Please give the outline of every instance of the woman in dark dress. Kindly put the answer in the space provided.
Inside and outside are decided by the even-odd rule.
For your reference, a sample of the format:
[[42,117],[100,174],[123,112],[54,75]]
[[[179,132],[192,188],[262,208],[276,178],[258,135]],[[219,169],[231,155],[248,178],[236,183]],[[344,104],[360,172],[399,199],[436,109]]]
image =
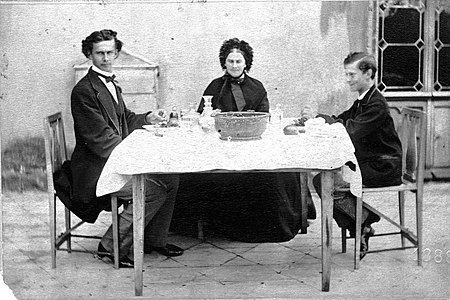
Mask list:
[[[205,221],[213,231],[233,239],[249,242],[279,242],[291,240],[298,232],[301,226],[301,194],[298,173],[276,173],[270,172],[254,173],[245,172],[241,173],[214,174],[185,174],[181,176],[172,225],[176,231],[185,220],[195,221],[200,218]],[[220,49],[219,57],[224,75],[213,80],[204,91],[204,95],[213,95],[212,102],[213,109],[219,109],[223,112],[253,110],[259,112],[269,112],[269,103],[266,91],[262,83],[248,75],[253,59],[253,50],[247,42],[235,38],[225,41]],[[308,218],[315,219],[315,208],[308,191]],[[198,112],[202,113],[204,105],[203,99],[199,104]]]

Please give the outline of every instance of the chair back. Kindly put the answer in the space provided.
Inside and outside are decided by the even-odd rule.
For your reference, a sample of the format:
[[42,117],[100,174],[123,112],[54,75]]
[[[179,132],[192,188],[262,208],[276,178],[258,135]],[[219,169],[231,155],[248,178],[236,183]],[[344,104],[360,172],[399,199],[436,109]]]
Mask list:
[[61,111],[54,114],[44,118],[44,136],[45,144],[46,166],[47,175],[48,191],[54,192],[53,173],[61,169],[62,165],[68,158],[66,144],[63,121]]
[[404,107],[401,111],[401,122],[399,128],[399,135],[402,145],[402,172],[404,181],[413,182],[423,182],[424,175],[425,159],[426,135],[427,135],[426,128],[427,126],[426,113],[412,108]]

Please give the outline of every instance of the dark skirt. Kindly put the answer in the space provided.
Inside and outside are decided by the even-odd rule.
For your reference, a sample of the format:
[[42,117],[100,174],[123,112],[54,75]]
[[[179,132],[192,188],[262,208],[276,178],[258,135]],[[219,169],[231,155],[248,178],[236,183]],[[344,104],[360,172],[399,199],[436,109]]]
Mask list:
[[[180,184],[174,211],[171,230],[178,232],[190,227],[196,229],[197,220],[204,220],[213,232],[235,240],[250,242],[281,242],[290,240],[296,235],[301,227],[301,194],[298,173],[284,173],[263,172],[259,173],[200,173],[181,174],[180,179]],[[315,208],[308,190],[309,218],[315,218]]]

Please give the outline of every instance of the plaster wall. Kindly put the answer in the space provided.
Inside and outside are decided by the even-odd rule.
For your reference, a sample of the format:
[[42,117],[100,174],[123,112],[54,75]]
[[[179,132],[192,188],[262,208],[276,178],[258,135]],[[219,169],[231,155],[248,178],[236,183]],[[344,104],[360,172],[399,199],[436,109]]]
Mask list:
[[211,80],[222,75],[218,57],[219,48],[225,39],[236,37],[247,41],[254,49],[254,60],[250,75],[262,81],[266,87],[271,105],[281,104],[286,116],[291,117],[299,116],[303,106],[307,104],[324,113],[336,113],[346,108],[353,102],[355,95],[350,94],[344,81],[342,62],[348,52],[365,50],[367,43],[367,1],[155,1],[150,0],[138,2],[133,1],[21,2],[0,2],[0,88],[2,144],[4,148],[14,137],[30,135],[42,135],[42,117],[61,110],[66,121],[66,129],[69,146],[73,146],[74,141],[70,111],[70,94],[75,82],[73,66],[86,60],[81,51],[81,41],[93,31],[108,28],[115,30],[127,49],[160,65],[158,106],[165,107],[175,104],[181,107],[187,107],[189,102],[198,102],[204,89]]

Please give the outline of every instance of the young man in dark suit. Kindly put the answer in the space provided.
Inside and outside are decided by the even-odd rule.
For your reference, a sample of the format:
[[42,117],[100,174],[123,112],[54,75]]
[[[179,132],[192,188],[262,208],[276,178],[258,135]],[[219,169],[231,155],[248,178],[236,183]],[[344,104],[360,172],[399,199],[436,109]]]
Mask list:
[[[153,124],[163,121],[164,111],[160,110],[143,114],[136,114],[127,109],[122,97],[120,88],[114,80],[113,65],[122,48],[122,42],[116,38],[116,31],[106,30],[95,31],[82,41],[82,53],[92,61],[93,65],[85,76],[77,83],[72,92],[71,99],[71,107],[74,125],[76,144],[71,160],[71,168],[73,180],[73,200],[78,203],[82,203],[89,207],[93,207],[94,215],[91,219],[95,220],[105,203],[109,202],[109,197],[96,198],[96,185],[103,168],[111,152],[129,133],[145,124]],[[148,175],[146,179],[145,218],[145,238],[144,251],[147,253],[154,250],[168,256],[175,256],[183,254],[182,248],[166,243],[179,181],[178,175]],[[133,267],[132,204],[132,183],[130,182],[119,191],[114,194],[125,202],[123,211],[119,216],[119,266],[124,267]],[[110,226],[98,246],[99,254],[101,258],[107,257],[113,260],[112,228]]]
[[[402,168],[401,164],[402,150],[400,140],[394,127],[394,123],[389,111],[389,107],[383,95],[377,90],[374,80],[377,69],[376,59],[372,56],[361,52],[355,52],[348,55],[344,61],[346,81],[352,91],[358,93],[358,98],[350,108],[337,116],[326,116],[319,113],[318,117],[323,117],[328,123],[339,122],[343,123],[355,147],[355,153],[361,172],[363,185],[369,187],[375,187],[397,185],[401,183]],[[350,234],[354,236],[355,220],[355,197],[350,193],[340,193],[334,192],[334,218],[340,227],[350,228]],[[369,237],[375,233],[370,224],[380,221],[380,217],[363,207],[362,218],[360,258],[362,258],[367,254]],[[335,177],[335,186],[346,185],[339,173]],[[313,181],[316,191],[320,192],[320,179],[317,175]],[[311,116],[311,111],[305,110],[305,117]]]

